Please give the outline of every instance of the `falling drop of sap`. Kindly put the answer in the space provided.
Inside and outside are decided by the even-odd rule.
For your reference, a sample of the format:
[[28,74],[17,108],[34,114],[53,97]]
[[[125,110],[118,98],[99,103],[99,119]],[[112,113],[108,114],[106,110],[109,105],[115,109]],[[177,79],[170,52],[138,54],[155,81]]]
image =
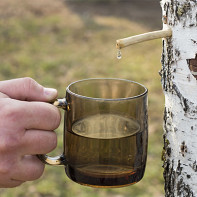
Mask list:
[[117,59],[121,59],[122,58],[122,54],[120,50],[121,49],[118,49],[117,54]]

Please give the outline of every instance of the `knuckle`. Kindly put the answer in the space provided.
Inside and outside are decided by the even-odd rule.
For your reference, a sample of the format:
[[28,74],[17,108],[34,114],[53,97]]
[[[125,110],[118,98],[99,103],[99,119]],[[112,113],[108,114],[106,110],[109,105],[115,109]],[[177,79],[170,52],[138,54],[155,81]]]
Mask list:
[[10,171],[10,164],[9,166],[7,162],[0,162],[0,172],[1,176],[3,174],[8,174]]
[[36,149],[38,150],[42,150],[42,154],[46,154],[54,150],[57,146],[57,137],[56,133],[52,131],[48,131],[46,135],[45,134],[45,139],[39,137],[37,140],[38,144],[37,142],[37,146]]
[[0,173],[1,175],[5,175],[8,176],[11,172],[12,168],[13,170],[14,165],[14,161],[16,161],[14,157],[6,156],[7,157],[2,157],[0,163]]
[[33,90],[37,87],[38,83],[33,79],[29,77],[25,77],[24,79],[23,77],[24,90],[27,92],[31,90]]
[[60,125],[61,117],[60,111],[56,108],[55,107],[56,113],[55,114],[55,118],[53,119],[53,123],[54,125],[53,124],[54,128],[55,129]]
[[14,150],[16,153],[16,149],[20,146],[20,137],[19,139],[18,135],[6,135],[2,137],[0,141],[0,152],[2,153],[12,151]]
[[57,146],[57,136],[55,132],[51,132],[51,136],[50,145],[48,152],[50,152],[56,148]]
[[42,150],[42,153],[45,154],[46,154],[50,152],[56,148],[57,144],[57,136],[55,132],[51,131],[46,131],[44,136],[45,136],[44,138],[43,135],[38,136],[40,135],[38,135],[36,141],[37,142],[36,145],[36,150]]
[[14,123],[15,122],[20,119],[22,114],[21,115],[21,110],[19,110],[19,108],[12,106],[14,107],[7,106],[6,108],[5,106],[2,112],[3,116],[4,116],[4,120],[6,120]]
[[35,168],[32,168],[29,172],[29,180],[34,180],[39,179],[42,175],[44,171],[45,165],[40,161],[39,161],[35,164],[37,165],[33,167]]
[[[5,99],[0,99],[0,108],[1,112],[3,111],[4,111],[5,107],[7,107],[7,102],[6,104]],[[2,113],[1,113],[1,114],[2,114]]]
[[7,104],[8,103],[6,103],[1,100],[0,101],[0,112],[1,110],[0,117],[0,122],[1,128],[5,123],[6,118],[9,108]]
[[31,85],[35,83],[35,80],[30,77],[25,77],[21,79],[23,80],[25,84]]
[[15,100],[7,99],[4,99],[0,100],[0,112],[1,110],[0,117],[0,123],[4,123],[4,124],[9,122],[11,123],[15,123],[19,122],[17,120],[21,119],[22,116],[24,112],[23,108],[21,108],[21,104],[20,106],[17,100],[17,103]]

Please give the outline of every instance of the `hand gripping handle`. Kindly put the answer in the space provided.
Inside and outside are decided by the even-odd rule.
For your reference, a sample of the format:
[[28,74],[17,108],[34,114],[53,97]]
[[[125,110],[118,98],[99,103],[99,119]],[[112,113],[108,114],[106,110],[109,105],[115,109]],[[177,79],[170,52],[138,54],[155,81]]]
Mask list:
[[[65,165],[66,161],[66,160],[63,154],[59,155],[60,156],[51,157],[47,155],[43,154],[40,154],[36,156],[44,163],[50,165]],[[65,98],[61,99],[57,99],[57,100],[53,102],[53,105],[59,108],[66,110],[68,110],[68,106],[67,102]]]

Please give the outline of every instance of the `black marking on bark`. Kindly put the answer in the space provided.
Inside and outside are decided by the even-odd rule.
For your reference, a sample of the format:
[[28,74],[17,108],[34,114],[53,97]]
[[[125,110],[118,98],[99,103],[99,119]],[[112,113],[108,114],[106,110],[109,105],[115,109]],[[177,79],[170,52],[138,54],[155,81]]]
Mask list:
[[175,49],[175,54],[178,58],[180,55],[180,51],[177,49]]
[[195,160],[192,166],[191,166],[195,173],[196,171],[197,173],[197,164],[196,160]]
[[173,116],[173,115],[174,114],[169,111],[168,110],[166,107],[164,110],[165,111],[164,114],[164,119],[163,117],[164,121],[164,126],[163,127],[166,133],[174,131],[171,129],[171,124]]
[[185,184],[183,180],[183,177],[181,177],[177,184],[177,195],[179,196],[190,197],[194,197],[194,195],[192,191],[191,190],[190,186]]
[[195,114],[196,116],[197,111],[197,107],[194,103],[190,101],[186,98],[184,98],[182,94],[180,92],[178,88],[174,83],[173,85],[173,89],[178,97],[179,97],[180,101],[181,104],[185,113],[185,115],[190,116],[188,117],[196,119]]
[[188,174],[187,177],[189,180],[191,177],[191,175]]
[[161,69],[158,73],[160,76],[161,78],[162,74],[162,70]]
[[173,120],[174,114],[171,110],[170,115]]
[[172,0],[170,6],[170,7],[171,12],[174,12],[174,8],[173,5],[175,4],[174,1],[175,0]]
[[[161,60],[162,66],[161,72],[160,72],[162,76],[162,82],[163,90],[171,92],[172,90],[172,75],[171,73],[173,72],[171,66],[173,62],[173,54],[172,47],[171,38],[167,38],[165,43],[163,40],[163,49],[162,56]],[[166,52],[165,50],[166,48]],[[166,54],[168,55],[165,55]]]
[[179,7],[177,6],[175,11],[175,15],[178,21],[179,19],[180,21],[180,14]]
[[179,19],[187,14],[188,12],[191,8],[190,2],[185,2],[187,3],[181,4],[178,3],[176,7],[177,8],[176,11],[176,17],[178,14],[178,19]]
[[179,98],[180,99],[180,103],[182,106],[185,113],[185,116],[187,116],[191,118],[196,119],[197,107],[197,105],[190,101],[186,98],[183,97],[183,96],[176,85],[174,83],[173,86],[173,90]]
[[[193,191],[191,190],[190,186],[185,183],[183,177],[181,176],[183,168],[182,166],[181,168],[181,163],[179,159],[177,167],[174,171],[174,160],[170,161],[168,158],[168,160],[164,162],[164,172],[165,186],[165,196],[168,197],[175,197],[175,188],[177,192],[176,196],[193,197],[194,197]],[[190,175],[186,175],[187,178],[191,178],[191,176]]]
[[181,104],[183,108],[183,109],[186,113],[189,107],[188,102],[187,104],[188,99],[184,98],[182,94],[181,94],[179,90],[175,84],[173,84],[173,89],[176,93],[176,94],[179,98],[181,102]]
[[197,1],[195,0],[189,0],[195,3],[197,3]]
[[168,132],[168,131],[166,127],[167,115],[167,108],[165,106],[164,111],[164,118],[163,116],[164,122],[164,130],[167,134]]
[[186,152],[187,154],[187,147],[185,143],[185,141],[183,141],[180,147],[182,156],[184,157],[185,155]]
[[178,163],[177,170],[176,171],[177,175],[181,175],[183,167],[181,167],[180,159],[179,161],[178,159]]
[[190,83],[191,80],[190,73],[187,77],[187,78]]
[[196,25],[197,23],[197,12],[196,15],[195,19],[196,17]]
[[184,105],[183,109],[186,113],[187,112],[189,108],[188,101],[188,99],[184,98],[182,99],[184,104],[183,107]]
[[165,195],[166,197],[170,196],[168,197],[173,197],[175,196],[173,192],[172,191],[174,190],[175,180],[175,171],[173,170],[174,162],[172,159],[172,164],[168,158],[168,160],[164,162],[164,171],[163,175],[165,180],[165,186],[164,184],[165,191]]
[[190,40],[195,44],[197,44],[197,41],[192,39]]
[[165,148],[163,148],[161,156],[161,161],[165,161],[166,159],[166,151],[163,149]]
[[191,27],[195,26],[195,24],[193,23],[188,26]]
[[[192,75],[194,76],[197,81],[197,74],[195,74],[197,71],[197,56],[196,54],[195,58],[191,59],[187,59],[187,63]],[[196,41],[191,39],[194,43],[195,41],[195,45],[197,42]]]
[[171,156],[171,148],[169,147],[167,147],[166,152],[169,157]]
[[[193,21],[191,10],[195,5],[196,4],[192,4],[188,1],[184,3],[180,3],[178,0],[174,1],[170,0],[172,1],[169,4],[169,8],[167,5],[166,8],[168,11],[165,12],[169,14],[168,15],[166,14],[169,20],[168,19],[168,24],[171,26],[173,26],[177,24],[181,21],[183,22],[183,27],[187,26],[190,27],[190,26],[189,22],[187,25],[186,21],[190,21],[192,25],[193,24],[192,19]],[[197,21],[195,25],[194,23],[195,27],[197,25]],[[190,18],[190,20],[187,19]],[[186,16],[187,14],[187,18]],[[175,17],[172,17],[173,16]]]
[[191,80],[190,73],[187,77],[187,78],[190,83]]
[[164,146],[162,152],[161,159],[162,161],[166,161],[166,157],[168,156],[169,158],[171,156],[171,152],[170,143],[168,139],[166,139],[166,134],[164,134],[163,137],[164,142]]
[[165,89],[165,85],[166,87],[165,82],[164,78],[165,79],[166,78],[164,70],[165,62],[165,52],[164,47],[165,49],[165,43],[163,39],[162,46],[163,44],[162,50],[163,48],[162,52],[161,61],[162,67],[160,71],[161,76],[162,78],[161,77],[161,82],[163,86],[164,91]]

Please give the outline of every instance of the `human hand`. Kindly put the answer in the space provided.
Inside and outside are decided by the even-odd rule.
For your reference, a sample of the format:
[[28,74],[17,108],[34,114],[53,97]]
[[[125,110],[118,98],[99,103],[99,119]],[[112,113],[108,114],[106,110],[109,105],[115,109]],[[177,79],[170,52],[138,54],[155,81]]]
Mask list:
[[21,78],[5,81],[0,81],[0,187],[6,188],[19,186],[21,184],[26,181],[31,181],[39,178],[42,174],[44,170],[44,164],[37,158],[36,154],[45,154],[51,151],[56,147],[57,139],[55,132],[53,132],[59,125],[61,119],[59,110],[51,104],[45,103],[57,98],[57,91],[54,89],[44,88],[31,78]]

